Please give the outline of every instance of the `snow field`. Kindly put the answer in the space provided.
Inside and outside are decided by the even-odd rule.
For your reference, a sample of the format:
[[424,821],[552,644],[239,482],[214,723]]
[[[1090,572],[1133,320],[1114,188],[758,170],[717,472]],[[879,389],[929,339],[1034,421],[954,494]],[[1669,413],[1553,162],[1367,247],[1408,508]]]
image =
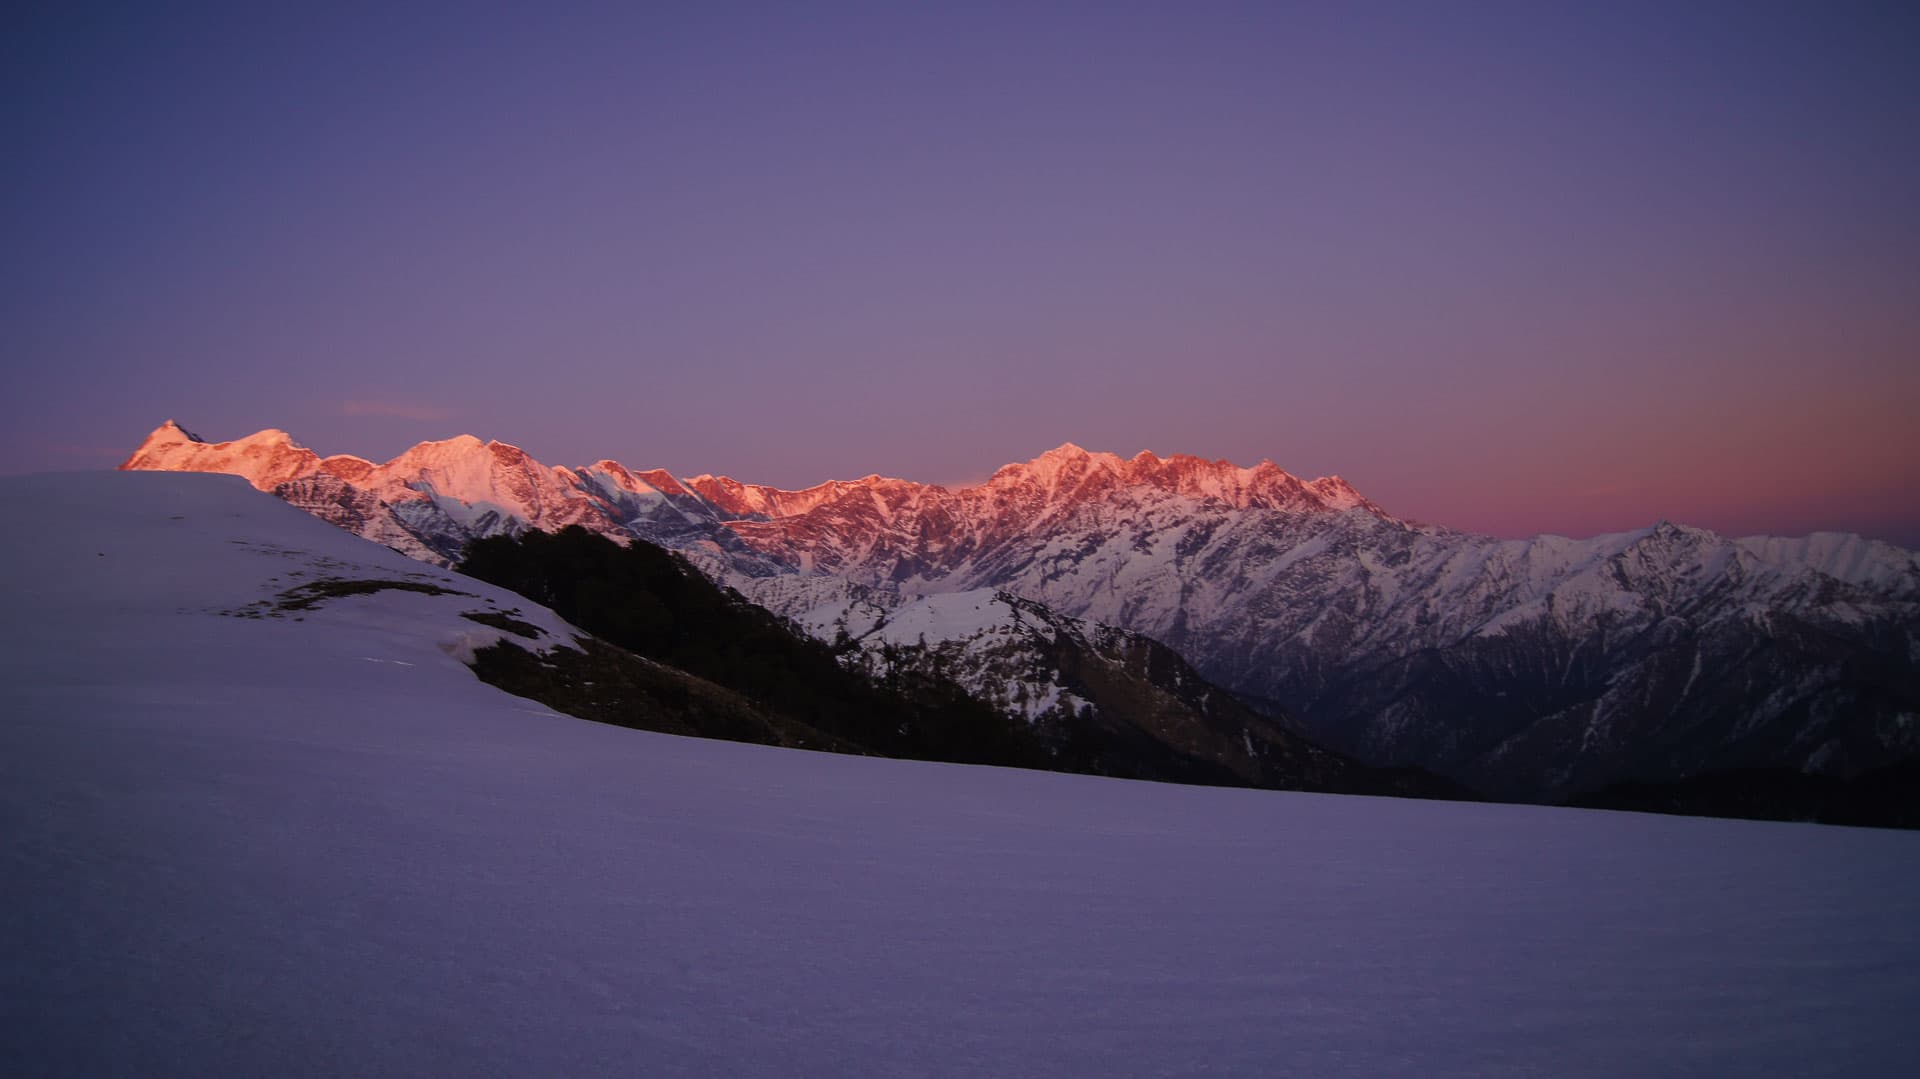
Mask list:
[[[627,731],[557,716],[477,682],[450,653],[486,597],[559,634],[565,625],[527,602],[372,547],[226,477],[141,473],[0,479],[0,881],[0,1054],[9,1074],[552,1075],[1905,1075],[1920,1047],[1920,835],[1856,829],[1168,786],[1008,770],[842,757]],[[427,572],[481,598],[387,592],[329,600],[297,620],[221,615],[290,586],[286,570],[331,561],[338,576]]]

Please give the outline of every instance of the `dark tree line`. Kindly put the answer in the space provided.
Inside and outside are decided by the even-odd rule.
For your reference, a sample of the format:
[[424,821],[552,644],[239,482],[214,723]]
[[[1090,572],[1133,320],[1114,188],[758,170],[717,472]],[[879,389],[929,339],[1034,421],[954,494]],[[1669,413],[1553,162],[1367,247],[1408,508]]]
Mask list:
[[457,570],[511,590],[550,609],[606,642],[733,690],[764,709],[879,755],[1044,768],[1058,767],[1030,730],[973,698],[951,681],[921,672],[880,684],[839,664],[831,647],[799,632],[777,616],[716,585],[673,554],[637,539],[626,547],[575,525],[554,533],[531,531],[517,537],[492,537],[470,544]]

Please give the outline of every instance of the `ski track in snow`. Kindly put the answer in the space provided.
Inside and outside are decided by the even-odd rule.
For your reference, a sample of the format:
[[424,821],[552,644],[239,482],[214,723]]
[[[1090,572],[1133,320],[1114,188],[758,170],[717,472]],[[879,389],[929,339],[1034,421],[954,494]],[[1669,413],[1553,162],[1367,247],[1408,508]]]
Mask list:
[[[112,473],[1,479],[0,692],[0,1057],[9,1075],[1491,1075],[1907,1074],[1920,1047],[1920,835],[1876,830],[1200,788],[807,753],[626,731],[550,714],[477,682],[446,650],[478,627],[457,616],[491,598],[558,635],[565,624],[522,599],[455,577],[476,598],[391,592],[328,601],[293,620],[219,615],[284,590],[302,559],[330,558],[384,577],[423,569],[222,476]],[[232,538],[291,552],[266,558]]]

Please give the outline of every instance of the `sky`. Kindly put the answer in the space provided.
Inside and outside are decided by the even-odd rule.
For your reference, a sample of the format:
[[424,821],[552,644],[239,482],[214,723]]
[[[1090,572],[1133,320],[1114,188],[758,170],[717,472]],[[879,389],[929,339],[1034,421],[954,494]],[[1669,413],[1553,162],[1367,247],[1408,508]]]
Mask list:
[[1847,529],[1920,548],[1920,18],[1912,4],[1701,3],[940,4],[280,5],[28,5],[0,36],[0,328],[0,472],[111,467],[168,417],[216,441],[278,426],[318,451],[383,459],[420,440],[465,432],[515,443],[548,463],[621,462],[793,487],[874,473],[959,485],[1060,444],[1277,463],[1302,477],[1339,473],[1394,514],[1508,536],[1629,530],[1665,517],[1737,534]]

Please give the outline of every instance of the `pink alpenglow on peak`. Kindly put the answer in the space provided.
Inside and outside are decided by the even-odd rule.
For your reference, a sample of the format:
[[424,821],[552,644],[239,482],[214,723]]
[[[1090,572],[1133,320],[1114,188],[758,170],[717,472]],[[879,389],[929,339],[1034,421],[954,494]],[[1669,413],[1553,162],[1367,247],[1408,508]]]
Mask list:
[[255,487],[307,506],[329,503],[366,504],[356,518],[361,533],[419,555],[422,543],[447,562],[473,537],[578,524],[617,538],[705,535],[777,560],[788,557],[795,535],[832,534],[859,548],[873,545],[862,534],[930,552],[949,551],[973,538],[1060,526],[1112,507],[1162,506],[1176,516],[1214,509],[1305,514],[1360,512],[1389,522],[1393,519],[1335,476],[1303,483],[1268,460],[1248,469],[1226,461],[1142,452],[1128,459],[1066,443],[1024,463],[1008,464],[979,485],[952,488],[875,475],[788,490],[708,474],[679,479],[662,470],[636,471],[608,458],[580,468],[548,467],[513,445],[467,435],[420,443],[381,465],[347,454],[322,458],[281,431],[268,429],[235,441],[208,443],[171,421],[156,429],[120,467],[126,470],[208,471],[240,475]]
[[1217,499],[1235,507],[1340,512],[1357,509],[1382,517],[1388,515],[1337,476],[1303,482],[1265,459],[1252,468],[1181,454],[1164,457],[1143,450],[1130,459],[1065,443],[1026,462],[1001,466],[984,484],[953,489],[873,474],[854,480],[833,480],[793,491],[707,474],[678,479],[663,470],[636,471],[608,458],[577,469],[542,464],[516,446],[467,434],[419,443],[382,465],[349,454],[322,458],[279,429],[266,429],[233,441],[209,443],[169,419],[119,467],[123,470],[202,471],[241,475],[261,491],[321,472],[355,484],[430,486],[436,494],[467,502],[497,501],[504,473],[519,477],[514,488],[545,489],[564,499],[563,489],[589,486],[583,477],[599,475],[619,491],[699,498],[727,515],[777,519],[800,516],[857,493],[885,492],[899,496],[931,491],[947,497],[985,497],[988,492],[1027,487],[1045,492],[1049,503],[1094,500],[1142,487],[1196,499]]
[[1128,460],[1111,453],[1091,452],[1068,442],[1026,463],[1003,466],[987,482],[999,486],[1030,484],[1076,497],[1099,497],[1109,491],[1148,487],[1196,499],[1216,499],[1239,509],[1260,508],[1306,512],[1360,510],[1383,517],[1388,515],[1337,476],[1302,482],[1267,459],[1248,469],[1225,460],[1207,460],[1182,453],[1163,458],[1145,449]]
[[363,480],[375,469],[371,462],[348,454],[324,458],[297,444],[285,431],[268,428],[234,441],[209,443],[171,419],[157,429],[119,468],[125,470],[192,471],[225,473],[243,477],[256,488],[268,492],[283,483],[318,473],[328,473],[348,482]]

